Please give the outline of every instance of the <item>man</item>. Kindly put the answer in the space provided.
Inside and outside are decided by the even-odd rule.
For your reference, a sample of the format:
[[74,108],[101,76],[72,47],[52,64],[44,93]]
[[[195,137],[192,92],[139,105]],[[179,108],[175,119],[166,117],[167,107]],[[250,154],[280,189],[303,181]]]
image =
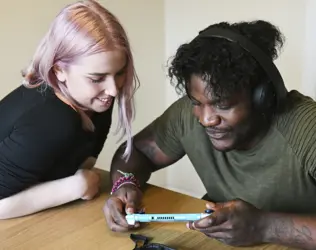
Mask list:
[[[111,178],[114,185],[113,194],[105,204],[104,211],[108,225],[114,231],[125,231],[130,229],[124,217],[125,213],[135,213],[141,201],[141,193],[137,182],[142,186],[150,177],[151,173],[168,166],[181,159],[184,155],[188,156],[206,188],[209,202],[207,206],[215,212],[208,217],[187,225],[190,229],[198,231],[227,244],[242,246],[264,243],[273,243],[308,249],[316,249],[316,217],[312,215],[316,210],[316,102],[294,90],[288,93],[283,98],[275,76],[269,75],[248,50],[244,49],[240,44],[220,37],[203,36],[204,32],[217,28],[233,31],[256,44],[272,63],[283,44],[283,37],[276,27],[267,22],[259,20],[254,22],[244,22],[231,24],[221,23],[209,26],[189,43],[179,47],[169,69],[169,74],[178,91],[182,91],[186,94],[174,103],[159,117],[134,137],[134,149],[130,158],[126,163],[120,158],[125,146],[119,148],[113,159],[111,167]],[[121,173],[132,173],[136,179],[123,179]],[[266,96],[261,94],[262,85],[266,90]],[[260,104],[261,97],[266,99]]]

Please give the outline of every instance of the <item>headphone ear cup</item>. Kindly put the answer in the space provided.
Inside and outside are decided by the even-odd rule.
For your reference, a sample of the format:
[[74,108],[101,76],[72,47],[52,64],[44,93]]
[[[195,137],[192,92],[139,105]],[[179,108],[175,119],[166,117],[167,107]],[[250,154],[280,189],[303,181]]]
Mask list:
[[274,107],[276,101],[275,97],[275,93],[271,84],[261,84],[257,86],[256,86],[253,92],[253,103],[255,107],[256,110],[263,112],[270,110],[273,106]]

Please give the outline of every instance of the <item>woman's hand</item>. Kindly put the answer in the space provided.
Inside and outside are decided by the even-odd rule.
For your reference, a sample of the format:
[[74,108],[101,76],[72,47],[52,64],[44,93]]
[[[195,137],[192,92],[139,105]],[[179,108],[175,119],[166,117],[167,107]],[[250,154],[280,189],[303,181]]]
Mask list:
[[76,173],[75,175],[79,177],[80,185],[79,184],[80,187],[81,199],[86,200],[90,200],[94,198],[99,192],[101,183],[99,182],[101,181],[100,174],[94,169],[88,170],[90,169],[79,169]]

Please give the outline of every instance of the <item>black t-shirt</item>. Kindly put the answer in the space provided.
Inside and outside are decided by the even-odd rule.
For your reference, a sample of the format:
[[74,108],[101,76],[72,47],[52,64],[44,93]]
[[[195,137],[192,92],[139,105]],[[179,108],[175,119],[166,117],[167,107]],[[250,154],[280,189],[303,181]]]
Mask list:
[[85,131],[82,126],[82,121],[80,115],[71,107],[59,99],[49,87],[42,87],[31,89],[21,86],[14,90],[0,101],[0,199],[10,196],[38,183],[58,179],[72,175],[77,171],[80,164],[89,156],[97,157],[101,151],[110,129],[113,106],[104,113],[97,113],[91,118],[95,126],[95,132]]

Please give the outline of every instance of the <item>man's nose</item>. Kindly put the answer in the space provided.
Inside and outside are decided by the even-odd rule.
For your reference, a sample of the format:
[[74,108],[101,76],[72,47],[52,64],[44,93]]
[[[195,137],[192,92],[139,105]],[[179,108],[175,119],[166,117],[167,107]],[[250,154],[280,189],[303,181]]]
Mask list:
[[213,127],[219,125],[221,123],[221,119],[211,107],[205,107],[200,118],[200,122],[203,126],[208,127]]
[[204,118],[200,119],[200,123],[205,127],[213,127],[218,126],[221,122],[221,120],[219,116],[217,115],[213,115],[211,116],[202,117]]

